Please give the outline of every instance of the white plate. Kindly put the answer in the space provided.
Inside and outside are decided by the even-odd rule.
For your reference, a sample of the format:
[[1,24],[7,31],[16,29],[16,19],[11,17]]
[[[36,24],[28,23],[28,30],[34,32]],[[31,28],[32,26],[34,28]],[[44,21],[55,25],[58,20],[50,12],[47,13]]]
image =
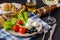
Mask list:
[[42,28],[42,24],[40,22],[40,27],[37,28],[39,29],[38,32],[35,32],[30,34],[26,33],[27,34],[22,34],[18,32],[14,32],[13,30],[9,30],[8,32],[13,35],[18,36],[26,37],[34,35],[40,32]]

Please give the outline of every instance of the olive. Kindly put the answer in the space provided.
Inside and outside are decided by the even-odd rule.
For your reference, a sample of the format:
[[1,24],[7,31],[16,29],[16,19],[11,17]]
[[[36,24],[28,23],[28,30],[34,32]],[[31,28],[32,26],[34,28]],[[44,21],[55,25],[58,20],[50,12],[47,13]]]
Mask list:
[[37,32],[37,29],[34,29],[34,32]]
[[28,29],[26,29],[26,33],[28,33]]
[[36,27],[32,27],[30,30],[26,29],[26,33],[32,34],[31,33],[37,32],[37,31]]
[[37,32],[37,31],[36,27],[34,27],[30,30],[33,32]]
[[26,29],[26,33],[27,33],[31,34],[31,30]]

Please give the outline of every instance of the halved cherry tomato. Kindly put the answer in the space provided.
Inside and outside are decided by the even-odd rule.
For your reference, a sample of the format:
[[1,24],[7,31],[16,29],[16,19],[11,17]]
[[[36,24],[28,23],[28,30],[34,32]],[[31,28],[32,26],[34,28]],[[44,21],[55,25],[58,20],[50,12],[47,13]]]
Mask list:
[[14,27],[13,25],[13,30],[17,32],[19,32],[19,28],[21,28],[17,25],[15,25]]
[[22,20],[17,20],[18,25],[19,24],[23,24]]
[[24,28],[20,28],[19,31],[19,33],[24,34],[26,31],[26,29]]

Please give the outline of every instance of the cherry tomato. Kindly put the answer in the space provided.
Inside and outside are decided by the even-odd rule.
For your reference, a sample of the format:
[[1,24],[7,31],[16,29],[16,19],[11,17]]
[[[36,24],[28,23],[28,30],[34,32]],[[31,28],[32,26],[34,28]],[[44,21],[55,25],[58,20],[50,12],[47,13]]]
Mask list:
[[23,24],[22,20],[17,20],[18,25],[19,24]]
[[17,25],[15,25],[14,27],[13,25],[13,30],[17,32],[19,32],[19,28],[21,28]]
[[26,32],[26,29],[24,28],[20,28],[19,31],[22,35],[23,34]]

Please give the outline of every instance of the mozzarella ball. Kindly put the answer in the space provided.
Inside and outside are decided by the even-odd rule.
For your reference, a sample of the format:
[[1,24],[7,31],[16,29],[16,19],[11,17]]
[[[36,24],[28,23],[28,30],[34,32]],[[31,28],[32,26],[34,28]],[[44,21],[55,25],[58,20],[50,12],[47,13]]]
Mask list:
[[32,26],[37,27],[41,24],[37,21],[36,21],[34,22],[33,22]]
[[30,23],[26,23],[26,28],[31,27],[31,24]]
[[30,19],[29,17],[28,22],[33,23],[35,20],[31,18]]

